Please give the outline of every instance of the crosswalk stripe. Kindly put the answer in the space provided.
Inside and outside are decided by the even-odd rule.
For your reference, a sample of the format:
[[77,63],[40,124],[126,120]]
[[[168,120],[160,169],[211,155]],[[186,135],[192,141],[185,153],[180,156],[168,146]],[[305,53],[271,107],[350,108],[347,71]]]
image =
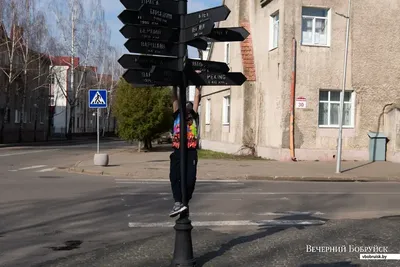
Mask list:
[[28,170],[42,168],[48,166],[46,165],[37,165],[33,166],[25,167],[14,170],[9,170],[11,171],[15,171],[13,172],[17,171]]
[[52,168],[48,168],[37,171],[35,172],[48,172],[53,171],[57,168],[54,167]]
[[[290,226],[303,225],[301,226],[308,225],[321,225],[326,223],[321,220],[253,220],[255,221],[247,220],[238,220],[236,221],[196,221],[192,222],[192,226],[197,227],[225,226]],[[173,222],[161,222],[153,223],[133,222],[129,222],[129,228],[157,228],[172,227],[176,224]]]

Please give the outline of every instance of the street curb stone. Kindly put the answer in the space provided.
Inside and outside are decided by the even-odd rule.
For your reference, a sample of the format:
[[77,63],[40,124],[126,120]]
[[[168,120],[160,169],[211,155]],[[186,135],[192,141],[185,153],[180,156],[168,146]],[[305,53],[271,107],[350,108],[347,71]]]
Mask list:
[[[240,181],[246,181],[244,180],[253,181],[293,181],[316,182],[400,182],[400,177],[329,177],[320,177],[298,176],[265,176],[243,175],[245,176],[233,177],[229,177],[214,179],[212,180],[219,180],[234,179]],[[67,169],[68,172],[83,173],[95,175],[111,176],[124,177],[128,177],[132,179],[146,179],[142,177],[134,177],[137,176],[133,173],[125,172],[121,173],[115,172],[109,172],[101,170],[95,170],[82,168],[75,166]],[[197,179],[202,180],[202,177]]]

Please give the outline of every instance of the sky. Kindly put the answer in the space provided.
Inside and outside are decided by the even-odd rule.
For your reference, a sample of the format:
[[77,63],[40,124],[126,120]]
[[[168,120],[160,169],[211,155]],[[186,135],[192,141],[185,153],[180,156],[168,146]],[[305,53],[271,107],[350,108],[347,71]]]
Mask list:
[[[118,18],[118,15],[125,9],[119,0],[102,0],[103,7],[105,11],[105,17],[109,27],[110,27],[112,33],[111,38],[112,45],[122,50],[123,54],[130,53],[124,46],[126,40],[119,31],[123,25]],[[199,11],[201,10],[218,6],[222,4],[222,0],[188,0],[188,13]],[[189,46],[189,57],[193,58],[198,56],[195,49]]]

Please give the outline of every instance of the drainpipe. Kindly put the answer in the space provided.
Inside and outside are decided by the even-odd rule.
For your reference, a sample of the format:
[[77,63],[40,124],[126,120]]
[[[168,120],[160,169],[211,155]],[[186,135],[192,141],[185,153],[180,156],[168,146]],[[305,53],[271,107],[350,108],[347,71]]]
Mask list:
[[290,150],[291,160],[294,161],[298,161],[295,157],[294,136],[294,112],[295,94],[296,74],[296,40],[294,37],[292,42],[293,44],[292,49],[293,61],[292,70],[291,85],[290,106],[290,130],[289,128],[290,133],[289,138],[290,136]]

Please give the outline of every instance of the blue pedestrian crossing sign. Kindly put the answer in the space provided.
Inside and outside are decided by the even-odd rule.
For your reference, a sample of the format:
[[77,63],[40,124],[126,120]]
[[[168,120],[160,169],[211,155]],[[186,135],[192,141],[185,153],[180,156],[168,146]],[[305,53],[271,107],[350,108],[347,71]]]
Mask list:
[[107,89],[90,89],[89,91],[89,95],[88,99],[89,103],[89,108],[107,108]]

